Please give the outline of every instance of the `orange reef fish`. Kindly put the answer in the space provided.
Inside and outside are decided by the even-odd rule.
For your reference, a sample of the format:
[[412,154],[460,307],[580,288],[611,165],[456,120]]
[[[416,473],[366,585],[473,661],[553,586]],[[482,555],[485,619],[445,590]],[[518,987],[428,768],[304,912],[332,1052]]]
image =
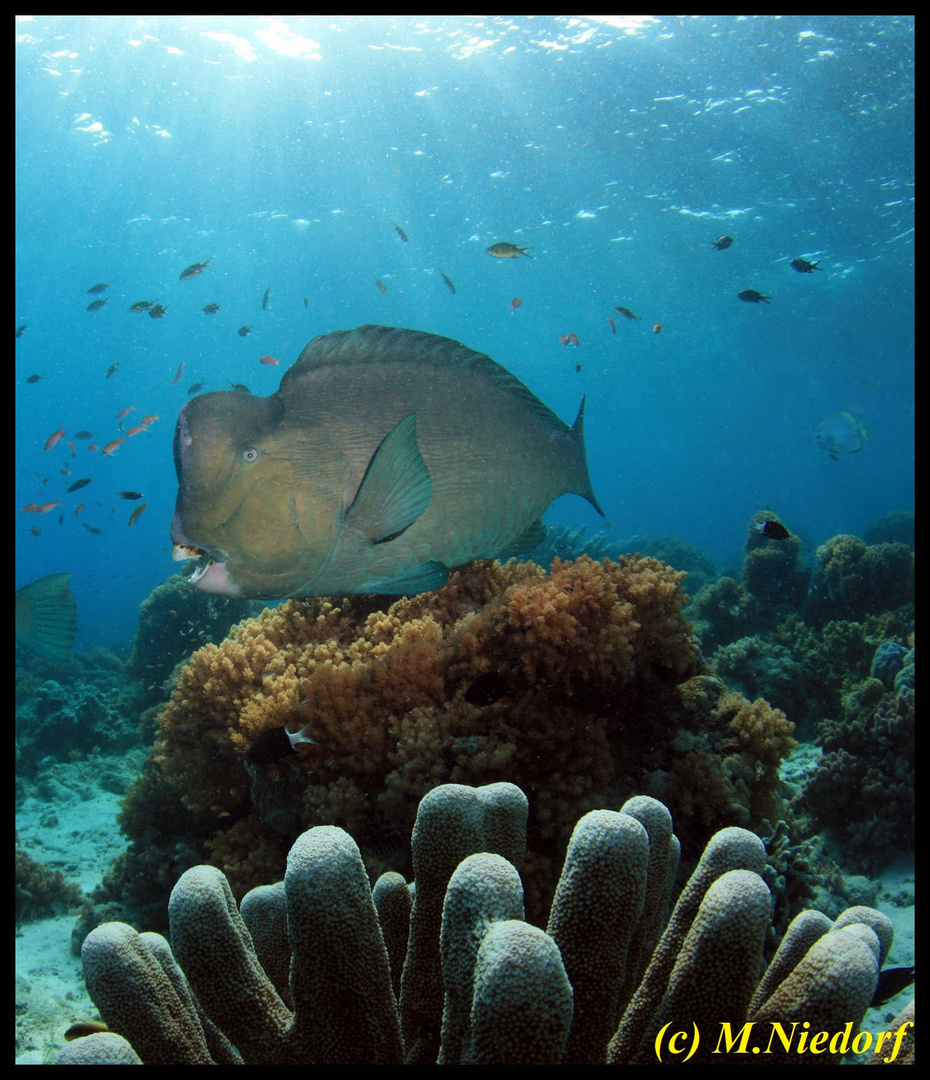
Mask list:
[[44,450],[47,451],[53,449],[61,440],[65,434],[65,430],[62,426],[59,430],[50,435],[45,445]]
[[611,318],[607,317],[607,322],[610,328],[612,333],[616,334],[617,330],[615,321]]
[[54,501],[44,504],[39,504],[31,503],[20,508],[21,512],[30,512],[38,514],[46,514],[60,505],[60,501]]
[[656,323],[653,327],[653,333],[657,335],[662,332],[663,327],[661,323]]
[[259,363],[268,366],[272,365],[276,366],[279,364],[278,360],[268,355],[259,357]]
[[521,306],[523,302],[521,298],[516,298],[511,301],[510,306],[512,314]]
[[179,490],[171,530],[175,560],[199,560],[189,582],[205,592],[249,598],[360,594],[413,594],[440,587],[455,566],[536,546],[546,533],[541,514],[563,493],[580,494],[600,512],[587,469],[583,432],[583,403],[572,427],[565,424],[517,379],[490,358],[448,338],[394,327],[367,326],[314,338],[283,377],[278,391],[267,398],[220,390],[187,401],[178,418],[174,441]]
[[142,418],[140,422],[143,425],[147,426],[154,422],[158,421],[161,418],[157,415],[150,415]]
[[136,406],[130,406],[123,409],[117,413],[115,418],[119,420],[130,414],[132,412],[136,410]]
[[137,522],[147,507],[147,503],[142,503],[132,511],[128,521],[128,526],[131,527]]
[[126,438],[133,437],[138,434],[147,431],[147,425],[141,424],[128,429],[125,433]]
[[559,340],[563,347],[563,350],[567,345],[578,346],[579,344],[579,338],[573,333],[569,333],[559,337]]
[[122,445],[125,440],[121,438],[110,442],[105,446],[102,452],[102,456],[110,456]]

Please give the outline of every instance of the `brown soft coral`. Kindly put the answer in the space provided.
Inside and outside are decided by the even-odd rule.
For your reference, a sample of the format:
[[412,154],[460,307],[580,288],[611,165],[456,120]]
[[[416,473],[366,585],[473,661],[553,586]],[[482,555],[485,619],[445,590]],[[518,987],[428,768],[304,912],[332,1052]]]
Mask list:
[[719,716],[727,721],[737,740],[740,753],[754,759],[757,783],[753,787],[753,799],[750,808],[750,827],[758,828],[765,817],[772,817],[774,810],[774,797],[779,784],[778,770],[781,761],[791,749],[798,745],[792,734],[795,727],[780,709],[774,708],[762,697],[750,703],[741,694],[729,693],[722,696],[717,706]]
[[[678,684],[703,672],[701,657],[683,613],[682,574],[654,559],[629,556],[621,562],[555,561],[550,574],[531,564],[476,563],[454,574],[441,590],[398,600],[385,611],[372,611],[369,599],[290,601],[234,627],[224,643],[199,649],[177,676],[175,688],[161,715],[155,760],[189,809],[229,831],[210,842],[215,862],[233,861],[237,889],[251,879],[247,847],[238,840],[245,818],[286,835],[315,824],[336,823],[350,829],[370,856],[380,858],[409,830],[421,795],[442,782],[482,785],[508,779],[532,794],[531,865],[557,866],[573,821],[601,801],[608,780],[624,798],[653,770],[671,768],[677,752],[670,737],[679,725],[696,729],[715,719],[712,704],[685,710],[675,691]],[[283,727],[315,740],[274,762],[250,761],[250,750],[264,733]]]

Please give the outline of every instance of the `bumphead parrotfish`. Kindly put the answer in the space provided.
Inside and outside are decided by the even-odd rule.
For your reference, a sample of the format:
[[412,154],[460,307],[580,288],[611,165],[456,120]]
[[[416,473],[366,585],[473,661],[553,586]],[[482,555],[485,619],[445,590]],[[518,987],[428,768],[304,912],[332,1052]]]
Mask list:
[[584,400],[570,429],[518,379],[488,357],[448,338],[406,329],[371,325],[315,338],[283,376],[278,391],[264,398],[224,390],[195,397],[180,410],[173,447],[179,486],[172,530],[175,560],[201,559],[190,581],[205,592],[259,599],[364,593],[412,594],[440,587],[451,569],[474,559],[504,557],[533,547],[545,536],[540,516],[555,498],[568,492],[584,497],[601,513],[589,479],[583,436]]

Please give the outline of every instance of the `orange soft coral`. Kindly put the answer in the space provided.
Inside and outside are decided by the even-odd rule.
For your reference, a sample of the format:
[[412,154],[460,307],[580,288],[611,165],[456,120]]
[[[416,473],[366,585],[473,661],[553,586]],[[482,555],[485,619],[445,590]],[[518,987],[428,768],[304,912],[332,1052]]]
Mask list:
[[[667,734],[679,724],[700,726],[712,709],[682,710],[674,687],[704,670],[684,616],[683,574],[654,559],[629,556],[620,561],[555,561],[550,574],[531,564],[476,563],[454,574],[441,590],[398,600],[384,611],[371,611],[371,599],[290,601],[237,625],[222,644],[198,649],[178,675],[172,697],[161,713],[155,760],[189,809],[226,828],[248,816],[282,832],[330,822],[346,826],[369,851],[383,851],[410,828],[419,798],[443,781],[479,785],[507,779],[532,792],[535,808],[529,831],[540,865],[558,865],[559,851],[578,815],[602,802],[606,783],[636,786],[650,769],[669,767]],[[250,761],[250,750],[264,733],[283,727],[315,740],[278,761]],[[249,879],[240,844],[217,839],[212,844],[216,859],[235,858],[237,882]],[[472,692],[483,677],[499,688],[488,694]]]

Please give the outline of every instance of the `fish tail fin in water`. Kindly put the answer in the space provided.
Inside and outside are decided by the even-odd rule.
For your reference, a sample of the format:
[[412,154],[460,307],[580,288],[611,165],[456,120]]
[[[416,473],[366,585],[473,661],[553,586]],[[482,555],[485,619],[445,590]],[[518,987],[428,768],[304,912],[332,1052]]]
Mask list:
[[572,492],[586,499],[602,517],[607,517],[594,493],[589,473],[584,438],[584,416],[586,397],[583,395],[576,418],[571,428],[571,436],[577,448],[582,481],[579,487]]
[[48,659],[62,660],[69,656],[77,627],[76,603],[68,585],[71,573],[58,573],[41,578],[16,591],[16,640],[37,654]]

